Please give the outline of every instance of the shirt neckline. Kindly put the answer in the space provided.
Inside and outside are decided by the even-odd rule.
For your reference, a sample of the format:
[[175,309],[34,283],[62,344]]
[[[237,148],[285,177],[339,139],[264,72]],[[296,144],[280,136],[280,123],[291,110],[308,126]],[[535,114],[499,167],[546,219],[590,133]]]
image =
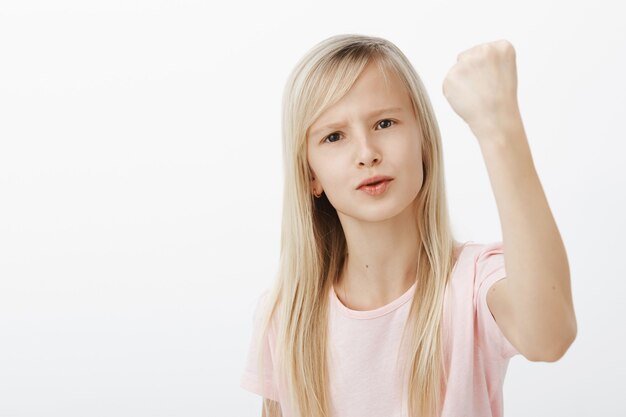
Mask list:
[[[385,305],[371,310],[354,310],[349,308],[342,303],[337,296],[334,289],[334,285],[331,285],[330,291],[331,303],[345,316],[356,319],[373,319],[387,314],[408,302],[412,297],[416,289],[417,282],[414,282],[409,289],[397,298]],[[453,274],[458,264],[463,250],[466,245],[473,241],[468,241],[457,247],[459,251],[458,255],[452,270],[452,274]]]

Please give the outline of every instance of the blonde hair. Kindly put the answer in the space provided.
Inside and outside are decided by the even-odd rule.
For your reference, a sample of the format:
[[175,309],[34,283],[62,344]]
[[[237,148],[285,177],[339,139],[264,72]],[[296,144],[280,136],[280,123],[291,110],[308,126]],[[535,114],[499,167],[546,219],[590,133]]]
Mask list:
[[[286,84],[283,99],[283,132],[284,184],[281,241],[279,267],[274,285],[269,289],[255,345],[263,348],[269,327],[275,328],[276,342],[273,357],[273,377],[286,393],[279,403],[264,398],[263,414],[267,416],[279,416],[288,406],[290,415],[301,417],[328,417],[330,410],[328,387],[327,348],[327,333],[329,292],[343,268],[347,247],[345,237],[337,213],[324,194],[318,199],[313,197],[310,188],[312,173],[307,161],[307,133],[310,126],[325,110],[343,97],[369,62],[375,62],[384,73],[395,71],[407,89],[422,132],[423,184],[414,204],[420,242],[417,258],[416,288],[405,326],[398,361],[409,361],[397,367],[407,373],[408,405],[410,417],[440,415],[447,376],[442,358],[441,324],[444,294],[456,257],[455,247],[458,243],[452,237],[446,199],[440,133],[428,96],[420,78],[405,55],[391,42],[382,38],[353,34],[343,34],[330,37],[314,46],[295,66]],[[264,349],[258,349],[258,362],[263,370]],[[268,376],[262,375],[261,382],[266,383]]]

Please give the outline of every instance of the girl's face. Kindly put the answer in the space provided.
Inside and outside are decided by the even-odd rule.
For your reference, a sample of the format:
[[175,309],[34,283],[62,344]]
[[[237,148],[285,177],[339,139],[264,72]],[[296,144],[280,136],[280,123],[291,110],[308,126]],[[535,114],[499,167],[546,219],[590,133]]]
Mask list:
[[[413,203],[421,188],[423,180],[421,146],[422,138],[417,119],[413,111],[410,98],[400,79],[390,70],[388,76],[389,88],[386,87],[383,74],[375,63],[370,61],[347,95],[324,112],[309,128],[307,134],[307,159],[314,178],[311,185],[311,191],[319,195],[323,190],[335,209],[341,214],[367,221],[381,221],[397,215]],[[371,195],[357,188],[363,180],[380,175],[394,177],[387,185],[386,191],[379,195]]]

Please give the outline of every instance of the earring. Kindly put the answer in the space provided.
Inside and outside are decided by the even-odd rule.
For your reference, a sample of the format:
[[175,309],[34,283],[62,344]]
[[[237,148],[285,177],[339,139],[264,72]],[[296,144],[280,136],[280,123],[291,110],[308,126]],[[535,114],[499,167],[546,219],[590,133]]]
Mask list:
[[[313,194],[316,198],[320,198],[321,196],[321,191],[320,194],[316,194],[315,192],[315,189],[313,190]],[[315,177],[311,178],[314,180],[315,180]]]

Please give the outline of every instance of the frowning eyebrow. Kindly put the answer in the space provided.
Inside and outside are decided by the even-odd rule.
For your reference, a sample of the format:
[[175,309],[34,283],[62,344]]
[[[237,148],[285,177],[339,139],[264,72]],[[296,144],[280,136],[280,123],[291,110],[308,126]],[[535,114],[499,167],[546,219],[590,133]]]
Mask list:
[[[400,107],[393,107],[389,108],[386,108],[375,110],[371,112],[366,115],[367,118],[372,118],[379,115],[386,113],[400,113],[404,110]],[[341,127],[345,124],[342,122],[334,122],[317,128],[310,133],[311,136],[315,136],[321,132],[327,129],[336,129]]]

